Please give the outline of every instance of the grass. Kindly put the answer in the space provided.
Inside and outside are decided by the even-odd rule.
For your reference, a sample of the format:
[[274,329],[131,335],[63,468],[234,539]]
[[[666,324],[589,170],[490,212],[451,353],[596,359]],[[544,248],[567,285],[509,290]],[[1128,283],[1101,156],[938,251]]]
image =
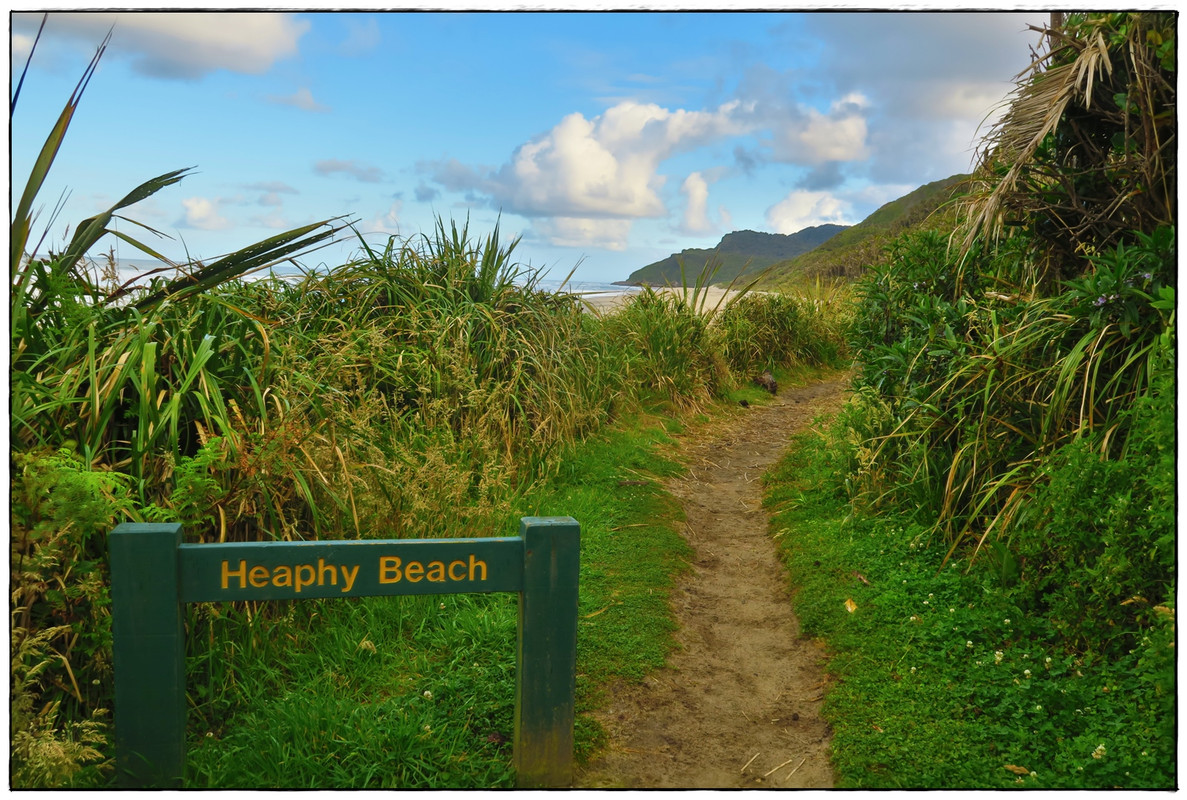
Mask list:
[[[194,616],[200,631],[191,638],[188,788],[505,788],[515,785],[510,760],[514,696],[516,605],[513,595],[453,595],[290,603],[273,615],[219,605]],[[597,707],[608,684],[617,679],[636,680],[665,661],[673,628],[667,605],[668,592],[688,550],[677,530],[678,510],[657,481],[681,471],[678,464],[657,454],[658,445],[670,442],[662,417],[644,416],[573,447],[549,484],[516,499],[510,516],[568,514],[582,522],[581,587],[579,607],[576,750],[580,758],[594,751],[604,739],[599,727],[582,713]],[[514,533],[515,519],[507,519],[507,533]]]
[[1143,633],[1130,653],[1110,657],[1067,649],[1045,615],[1022,607],[990,563],[972,567],[945,562],[943,540],[930,529],[893,512],[870,515],[852,510],[838,476],[845,475],[847,448],[834,438],[804,435],[769,475],[766,501],[794,592],[794,602],[805,632],[827,642],[831,682],[823,712],[833,728],[832,756],[841,788],[1125,788],[1166,789],[1175,786],[1174,641],[1172,610]]

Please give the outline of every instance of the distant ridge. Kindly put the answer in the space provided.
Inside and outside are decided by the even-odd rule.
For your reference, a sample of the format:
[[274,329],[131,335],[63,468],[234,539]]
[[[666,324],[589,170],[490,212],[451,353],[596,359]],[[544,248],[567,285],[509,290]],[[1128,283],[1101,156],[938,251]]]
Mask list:
[[827,224],[808,228],[789,235],[744,230],[726,234],[715,249],[690,248],[636,270],[621,284],[663,286],[681,284],[681,261],[684,267],[684,280],[691,284],[710,261],[719,268],[712,278],[714,283],[727,283],[740,276],[756,275],[770,265],[789,260],[808,252],[845,230],[847,226]]
[[847,229],[810,251],[773,265],[761,284],[762,288],[778,288],[788,286],[800,280],[819,277],[837,279],[854,279],[867,268],[884,260],[884,247],[905,231],[912,228],[950,230],[955,226],[955,214],[944,206],[959,194],[964,183],[970,176],[966,174],[959,174],[926,184],[898,199],[885,204],[860,223]]

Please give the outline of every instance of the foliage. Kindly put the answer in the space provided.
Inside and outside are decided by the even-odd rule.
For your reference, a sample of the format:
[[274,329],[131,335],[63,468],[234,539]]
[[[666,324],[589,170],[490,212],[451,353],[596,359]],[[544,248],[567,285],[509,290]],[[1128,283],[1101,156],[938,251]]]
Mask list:
[[788,294],[749,293],[722,311],[715,320],[725,358],[731,370],[740,375],[755,375],[764,371],[809,364],[839,365],[846,343],[839,327],[829,328],[822,323],[837,316],[818,312],[809,299]]
[[632,272],[626,282],[639,285],[666,286],[680,285],[683,281],[684,263],[709,263],[715,271],[713,280],[720,284],[755,276],[774,264],[791,259],[824,245],[846,230],[846,226],[826,224],[805,228],[793,234],[784,234],[750,231],[735,231],[724,235],[718,245],[712,249],[689,248]]
[[[833,728],[832,757],[840,787],[869,789],[1112,788],[1166,789],[1175,786],[1175,660],[1173,603],[1142,605],[1143,631],[1125,647],[1077,652],[1067,649],[1065,634],[1042,608],[1027,605],[1024,596],[1002,585],[997,566],[986,560],[967,570],[944,560],[944,544],[928,528],[899,513],[856,514],[839,491],[838,476],[855,448],[843,423],[797,438],[787,456],[767,476],[766,506],[774,513],[771,524],[795,589],[794,602],[805,633],[826,639],[832,680],[823,709]],[[1083,579],[1084,572],[1068,570],[1064,577]]]
[[724,391],[728,384],[728,369],[712,337],[709,318],[684,297],[658,293],[646,287],[641,293],[633,297],[619,312],[608,318],[606,324],[611,338],[624,343],[631,357],[628,362],[631,380],[647,390],[664,395],[677,404],[688,405],[704,404]]
[[1135,232],[1149,234],[1176,221],[1176,14],[1165,12],[1071,14],[1061,25],[1041,30],[1050,46],[1019,79],[1006,112],[983,140],[979,189],[971,196],[965,251],[982,232],[996,238],[1006,228],[1024,233],[1035,256],[1032,280],[1045,284],[1079,274],[1082,253],[1109,249],[1131,241]]
[[[516,602],[509,594],[372,598],[283,604],[276,615],[252,614],[224,604],[191,618],[199,633],[190,637],[189,684],[191,700],[187,787],[196,788],[508,788],[515,784],[509,766],[514,713]],[[570,447],[552,480],[511,498],[507,509],[483,521],[480,529],[511,535],[519,515],[574,515],[582,524],[578,644],[576,745],[579,756],[588,755],[604,735],[588,713],[599,705],[615,680],[637,680],[662,663],[672,644],[667,595],[687,553],[671,503],[658,481],[681,471],[678,465],[657,453],[673,422],[646,416]]]
[[1022,565],[1016,592],[1025,611],[1050,618],[1053,627],[1080,650],[1115,657],[1130,651],[1157,623],[1158,614],[1150,609],[1174,597],[1175,554],[1175,415],[1173,374],[1166,369],[1157,376],[1151,392],[1142,396],[1126,414],[1133,418],[1130,444],[1122,458],[1106,459],[1080,439],[1063,447],[1044,465],[1044,482],[1011,531],[1015,554]]
[[907,498],[921,509],[921,520],[938,520],[949,536],[952,549],[970,542],[977,546],[1000,533],[1040,481],[1041,461],[1073,439],[1087,437],[1098,452],[1115,455],[1126,448],[1131,417],[1123,412],[1148,390],[1155,363],[1173,338],[1173,230],[1162,229],[1090,259],[1096,270],[1069,284],[1062,295],[1029,299],[978,288],[998,284],[1016,253],[1008,249],[971,263],[959,274],[941,238],[924,234],[899,240],[890,266],[872,271],[856,290],[861,298],[851,331],[858,354],[856,387],[868,387],[885,398],[894,421],[890,428],[867,432],[874,458],[882,465],[877,480],[855,486],[873,498]]
[[[12,632],[13,648],[11,667],[12,684],[10,729],[11,733],[11,786],[26,788],[55,788],[72,785],[81,772],[97,770],[104,758],[103,749],[109,744],[104,716],[106,709],[94,709],[86,720],[62,722],[58,719],[62,700],[50,701],[35,713],[35,702],[42,691],[43,673],[56,662],[46,651],[51,649],[52,640],[70,633],[70,626],[44,628],[32,634],[26,629],[14,628]],[[53,655],[68,664],[64,656],[54,650]]]
[[[1047,35],[1055,42],[987,141],[982,193],[959,253],[937,234],[902,236],[856,288],[859,300],[850,331],[856,355],[854,396],[831,435],[828,459],[812,444],[771,490],[806,626],[828,637],[838,654],[831,667],[842,680],[826,704],[835,724],[834,759],[848,785],[931,787],[1165,788],[1173,784],[1174,663],[1174,451],[1175,244],[1173,187],[1173,47],[1173,22],[1166,14],[1073,16]],[[803,523],[814,510],[833,522]],[[1003,223],[1015,234],[994,239]]]
[[129,508],[125,480],[118,474],[91,470],[73,453],[64,449],[57,452],[14,453],[10,517],[10,581],[12,608],[12,693],[14,786],[54,786],[74,776],[85,763],[103,759],[99,749],[108,744],[105,716],[111,704],[110,611],[106,564],[101,556],[105,534]]
[[869,267],[882,263],[886,256],[886,247],[906,231],[934,230],[949,235],[954,218],[954,202],[967,188],[970,175],[958,174],[922,186],[897,199],[885,204],[859,223],[847,228],[819,246],[790,260],[773,265],[759,287],[787,291],[806,280],[816,279],[850,281],[861,277]]

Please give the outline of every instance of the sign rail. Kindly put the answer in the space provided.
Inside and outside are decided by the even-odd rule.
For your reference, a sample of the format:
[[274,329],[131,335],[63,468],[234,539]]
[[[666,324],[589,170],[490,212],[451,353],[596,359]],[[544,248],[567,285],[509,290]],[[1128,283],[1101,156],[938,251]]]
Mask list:
[[580,525],[570,517],[524,517],[517,537],[452,539],[183,544],[180,524],[123,523],[109,537],[115,683],[115,724],[117,780],[124,787],[180,787],[184,775],[186,710],[183,605],[192,602],[298,599],[425,594],[519,592],[519,608],[513,758],[519,787],[560,787],[572,782],[572,766]]

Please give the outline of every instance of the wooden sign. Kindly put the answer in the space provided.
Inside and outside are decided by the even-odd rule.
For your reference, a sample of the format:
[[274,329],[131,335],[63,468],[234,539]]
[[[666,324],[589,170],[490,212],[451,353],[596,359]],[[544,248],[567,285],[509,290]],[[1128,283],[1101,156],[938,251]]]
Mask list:
[[115,683],[115,728],[118,782],[124,787],[180,787],[185,761],[185,673],[182,604],[193,602],[492,592],[520,593],[513,759],[520,787],[561,787],[571,783],[572,769],[579,550],[579,524],[570,517],[523,517],[518,537],[461,539],[243,543],[203,545],[183,544],[181,525],[126,523],[115,528],[109,538]]

